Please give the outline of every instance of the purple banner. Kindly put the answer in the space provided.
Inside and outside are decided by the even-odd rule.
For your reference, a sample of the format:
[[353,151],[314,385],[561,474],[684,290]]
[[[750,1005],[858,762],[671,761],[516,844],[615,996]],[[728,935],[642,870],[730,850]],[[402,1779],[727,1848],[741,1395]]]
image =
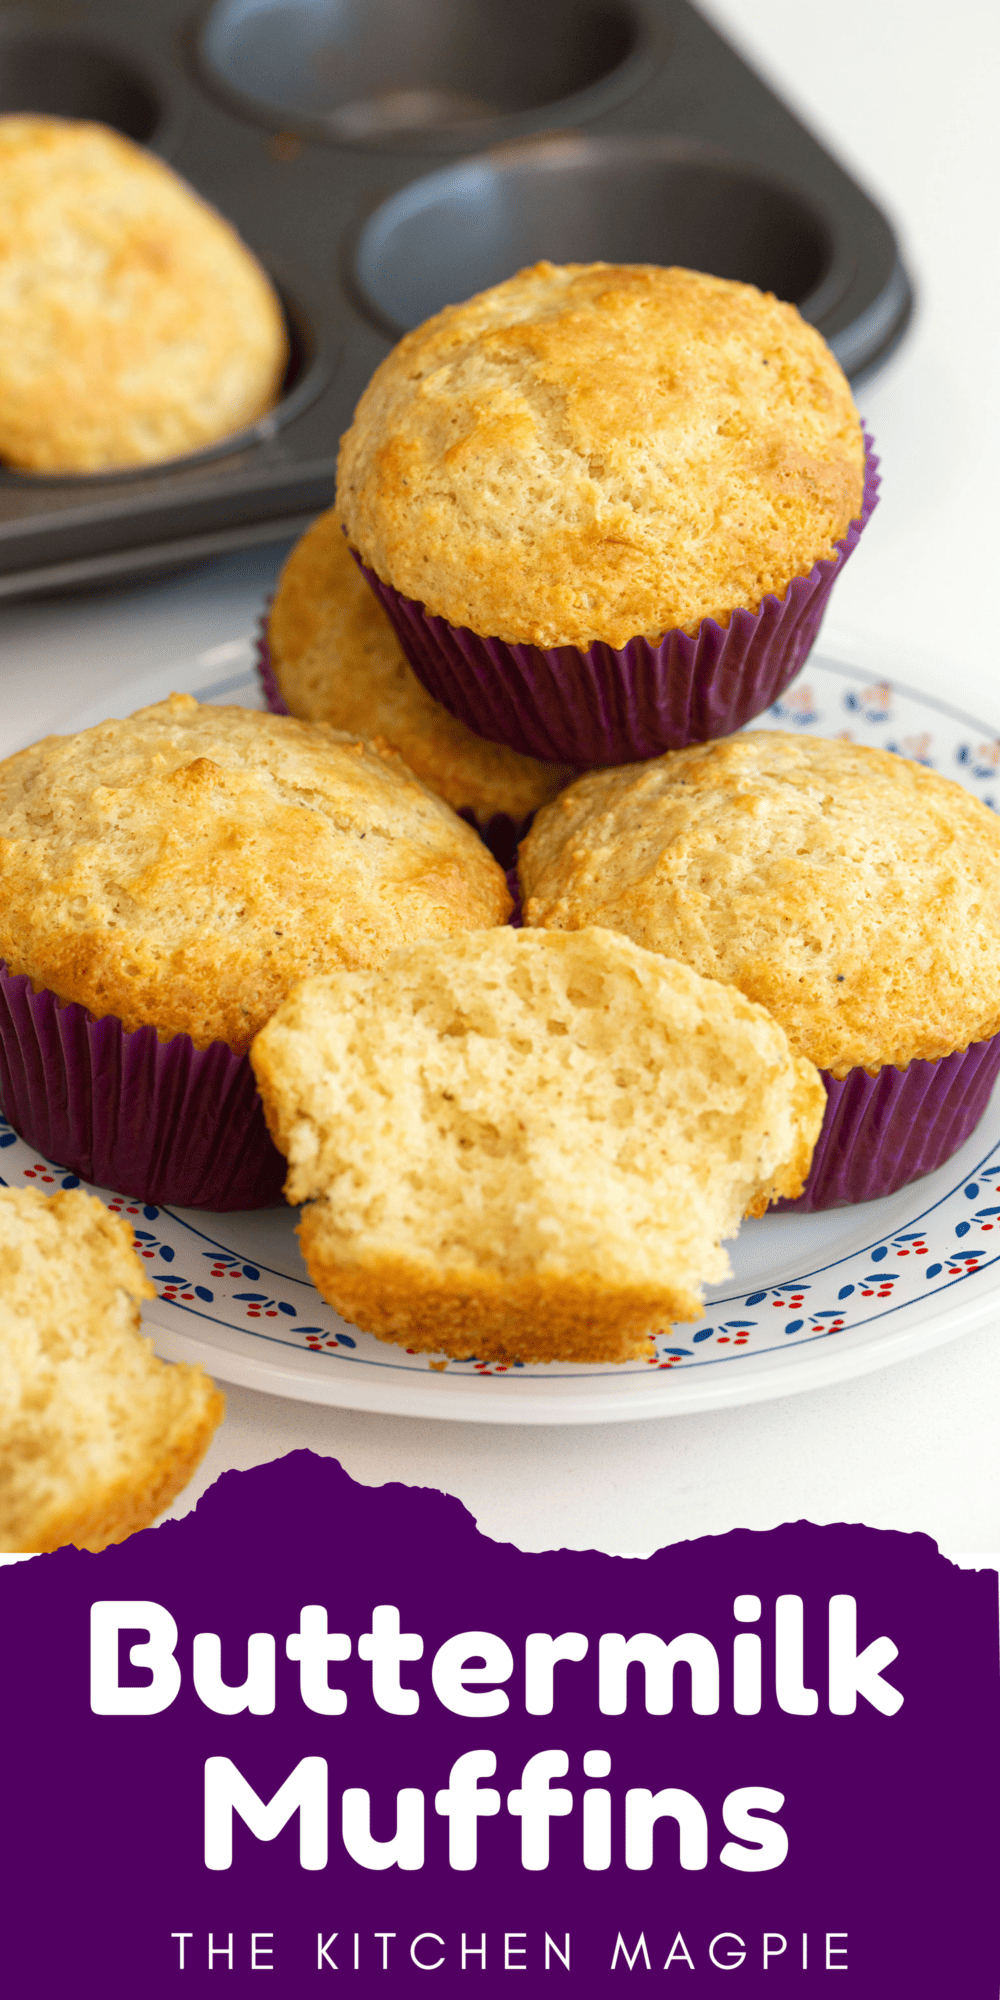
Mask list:
[[4,1990],[15,1996],[382,1992],[561,1994],[675,1990],[997,2000],[1000,1942],[993,1914],[1000,1850],[994,1801],[1000,1728],[996,1576],[955,1570],[925,1537],[802,1523],[674,1546],[645,1560],[581,1553],[526,1554],[483,1538],[459,1502],[428,1490],[359,1487],[336,1463],[302,1452],[256,1471],[226,1474],[191,1514],[95,1557],[67,1549],[2,1571]]

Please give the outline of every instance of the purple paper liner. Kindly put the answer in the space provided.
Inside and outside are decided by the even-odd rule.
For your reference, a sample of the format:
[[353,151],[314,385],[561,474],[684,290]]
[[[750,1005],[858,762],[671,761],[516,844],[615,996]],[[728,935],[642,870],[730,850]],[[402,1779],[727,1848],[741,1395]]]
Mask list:
[[878,461],[867,433],[862,509],[837,545],[837,556],[818,562],[807,576],[793,579],[782,598],[766,595],[756,613],[737,609],[725,628],[706,618],[694,637],[674,628],[655,646],[639,636],[618,650],[599,642],[585,651],[569,646],[544,649],[482,637],[438,617],[384,583],[351,551],[391,620],[411,666],[432,695],[477,734],[538,758],[584,767],[632,762],[732,733],[768,709],[798,673],[813,644],[832,586],[878,502]]
[[[494,814],[483,824],[471,806],[456,809],[459,817],[472,827],[507,874],[515,866],[518,845],[530,829],[534,814],[517,821],[503,811]],[[261,615],[256,641],[258,672],[269,710],[274,714],[289,715],[290,711],[280,691],[274,672],[267,635],[267,611]]]
[[878,1199],[934,1171],[957,1151],[983,1117],[1000,1070],[1000,1034],[936,1061],[913,1060],[903,1071],[887,1065],[873,1077],[858,1067],[840,1081],[821,1071],[828,1103],[804,1192],[795,1200],[774,1203],[781,1210],[818,1211]]
[[268,637],[269,600],[259,619],[255,642],[258,672],[269,711],[275,714],[287,716],[291,713],[278,685],[270,652]]
[[530,829],[534,813],[517,822],[507,813],[494,813],[485,824],[478,819],[473,808],[458,808],[458,814],[478,835],[508,877],[516,870],[518,845]]
[[12,975],[0,962],[0,1100],[6,1117],[30,1146],[84,1180],[152,1204],[224,1210],[256,1209],[280,1204],[287,1167],[269,1136],[250,1063],[219,1041],[199,1051],[186,1034],[161,1043],[151,1025],[128,1033],[116,1017],[94,1018],[79,1003],[62,1004],[50,990],[34,993],[30,977]]

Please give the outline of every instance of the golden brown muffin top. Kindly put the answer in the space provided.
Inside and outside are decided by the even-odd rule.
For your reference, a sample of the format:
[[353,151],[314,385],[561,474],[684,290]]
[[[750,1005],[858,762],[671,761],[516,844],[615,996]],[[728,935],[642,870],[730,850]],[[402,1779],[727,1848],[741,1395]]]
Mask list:
[[0,764],[0,956],[12,970],[99,1015],[115,1014],[128,1030],[151,1022],[164,1038],[186,1031],[199,1047],[219,1039],[241,1054],[281,1000],[308,972],[373,966],[406,940],[503,923],[511,906],[503,874],[473,831],[413,777],[399,757],[320,724],[198,704],[188,695],[172,695],[169,700],[71,737],[50,737]]
[[381,579],[455,625],[512,643],[622,646],[637,634],[651,638],[758,604],[829,556],[861,508],[864,442],[848,384],[822,338],[791,306],[748,286],[673,267],[540,264],[462,304],[447,308],[404,338],[374,373],[341,446],[336,501],[352,543]]
[[519,853],[528,925],[568,929],[599,923],[733,985],[774,1013],[795,1049],[838,1078],[854,1067],[906,1066],[914,1058],[936,1060],[1000,1030],[1000,820],[960,785],[897,755],[840,741],[756,730],[638,764],[584,776],[540,815]]
[[164,163],[103,125],[54,118],[12,115],[0,120],[0,460],[34,473],[87,472],[164,460],[205,447],[255,421],[275,403],[288,357],[282,309],[264,272],[233,229]]
[[389,742],[422,781],[457,810],[470,807],[482,824],[501,811],[519,822],[553,797],[576,774],[571,767],[543,762],[477,736],[429,695],[407,663],[387,615],[354,562],[333,508],[315,522],[292,551],[281,576],[270,616],[268,638],[276,681],[292,714]]

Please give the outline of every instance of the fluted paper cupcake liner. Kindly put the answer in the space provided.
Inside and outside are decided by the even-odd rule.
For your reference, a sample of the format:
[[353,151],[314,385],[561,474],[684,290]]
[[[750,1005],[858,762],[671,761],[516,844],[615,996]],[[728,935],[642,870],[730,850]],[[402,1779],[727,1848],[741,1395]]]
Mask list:
[[277,715],[288,716],[291,712],[276,680],[268,639],[268,606],[260,616],[255,641],[258,673],[269,711]]
[[985,1111],[1000,1070],[1000,1034],[935,1062],[914,1060],[903,1071],[887,1065],[874,1076],[856,1068],[840,1081],[821,1071],[828,1103],[805,1189],[797,1200],[776,1203],[782,1209],[817,1211],[881,1198],[935,1170],[954,1154],[974,1130]]
[[78,1003],[61,1004],[51,991],[34,992],[29,977],[13,975],[0,963],[0,1102],[10,1123],[35,1150],[86,1180],[147,1202],[219,1210],[255,1209],[280,1204],[287,1164],[270,1140],[250,1063],[219,1041],[200,1051],[185,1034],[161,1043],[151,1026],[127,1033],[116,1017],[94,1018]]
[[619,650],[600,642],[587,649],[509,644],[454,626],[385,584],[354,555],[393,623],[406,657],[430,693],[477,734],[538,758],[584,767],[632,762],[734,732],[766,710],[796,676],[812,646],[831,590],[877,503],[879,462],[865,433],[866,462],[861,512],[837,545],[837,556],[818,562],[807,576],[794,578],[782,598],[766,595],[757,611],[735,610],[725,628],[706,618],[693,638],[679,629],[668,631],[657,646],[638,636]]
[[[530,828],[534,814],[516,821],[508,814],[501,812],[493,814],[484,824],[471,806],[457,808],[458,813],[478,834],[505,872],[509,871],[516,861],[517,847]],[[256,641],[258,673],[269,711],[279,715],[289,715],[290,711],[277,683],[267,636],[267,613],[260,620]]]

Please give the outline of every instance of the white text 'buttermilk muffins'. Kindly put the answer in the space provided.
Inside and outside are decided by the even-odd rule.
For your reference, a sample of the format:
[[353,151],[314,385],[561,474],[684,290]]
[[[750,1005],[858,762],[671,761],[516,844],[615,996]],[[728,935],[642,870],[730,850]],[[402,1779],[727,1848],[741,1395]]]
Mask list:
[[875,479],[847,382],[822,338],[792,307],[747,285],[677,268],[602,264],[560,267],[542,263],[431,319],[404,338],[373,375],[341,446],[336,503],[350,540],[392,617],[412,664],[429,689],[472,729],[526,752],[583,766],[617,763],[725,733],[760,713],[791,679],[808,651],[835,575],[875,502]]
[[0,764],[0,1094],[10,1121],[41,1151],[91,1180],[155,1201],[221,1208],[257,1206],[280,1198],[281,1166],[268,1138],[245,1052],[254,1035],[299,979],[318,970],[371,966],[409,939],[504,923],[511,905],[503,875],[474,832],[411,774],[398,756],[318,723],[198,704],[188,695],[68,738],[50,737]]
[[734,991],[596,928],[572,937],[506,929],[399,951],[378,970],[310,980],[301,985],[255,1041],[251,1054],[272,1131],[289,1160],[288,1199],[308,1202],[299,1233],[316,1287],[345,1318],[382,1338],[460,1358],[603,1362],[650,1356],[649,1335],[702,1312],[702,1287],[729,1274],[721,1240],[773,1194],[799,1192],[824,1106],[820,1079],[767,1014]]
[[823,1070],[830,1102],[804,1201],[810,1207],[832,1206],[882,1195],[944,1162],[967,1137],[985,1107],[1000,1061],[1000,821],[958,784],[899,756],[844,741],[753,731],[636,766],[584,776],[539,816],[519,855],[527,925],[569,930],[601,923],[710,977],[729,981],[775,1015],[795,1048]]
[[555,796],[576,773],[571,767],[544,763],[477,736],[429,695],[408,664],[388,617],[351,556],[335,510],[318,518],[294,549],[282,572],[268,622],[268,657],[261,665],[271,707],[388,742],[418,776],[457,811],[472,815],[497,854],[508,865],[513,861],[516,839],[535,810]]
[[33,473],[91,473],[166,460],[214,444],[253,423],[271,409],[278,395],[289,355],[281,303],[263,270],[232,228],[163,162],[105,126],[57,118],[11,115],[0,120],[0,461]]
[[224,1413],[223,1399],[201,1367],[161,1362],[139,1330],[139,1301],[153,1295],[126,1223],[82,1191],[61,1191],[48,1198],[33,1189],[0,1189],[0,1549],[6,1552],[46,1552],[70,1542],[95,1552],[150,1524],[188,1483]]

